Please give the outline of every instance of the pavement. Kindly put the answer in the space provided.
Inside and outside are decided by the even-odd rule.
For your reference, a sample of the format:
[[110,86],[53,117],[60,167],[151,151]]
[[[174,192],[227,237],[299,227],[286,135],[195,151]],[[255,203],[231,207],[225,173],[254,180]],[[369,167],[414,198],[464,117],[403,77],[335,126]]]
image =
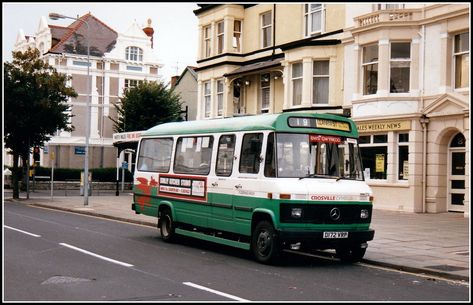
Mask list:
[[[469,283],[470,275],[470,219],[464,217],[462,213],[416,213],[381,210],[375,208],[373,211],[371,227],[375,230],[374,240],[368,242],[368,248],[362,263],[380,266],[433,277],[440,277]],[[20,199],[13,200],[11,190],[5,189],[3,194],[4,202],[14,202],[96,216],[156,227],[157,219],[152,217],[138,214],[131,210],[133,195],[129,192],[120,192],[119,197],[112,192],[89,196],[88,206],[84,206],[83,196],[76,195],[70,196],[55,196],[51,199],[49,194],[30,193],[28,200],[25,193],[20,193]]]

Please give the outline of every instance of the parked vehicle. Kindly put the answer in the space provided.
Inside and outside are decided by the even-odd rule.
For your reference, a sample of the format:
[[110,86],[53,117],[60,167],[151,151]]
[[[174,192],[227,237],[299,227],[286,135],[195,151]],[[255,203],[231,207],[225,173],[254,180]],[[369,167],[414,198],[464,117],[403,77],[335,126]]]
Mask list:
[[365,253],[368,241],[374,238],[374,230],[370,229],[372,210],[372,191],[364,180],[358,142],[358,132],[353,121],[340,115],[292,112],[277,114],[268,114],[224,119],[169,123],[156,126],[143,133],[139,143],[134,181],[134,202],[131,207],[135,212],[159,218],[158,225],[163,241],[171,241],[179,234],[211,241],[252,251],[257,261],[264,263],[272,263],[278,260],[284,248],[297,249],[302,246],[319,249],[335,249],[340,258],[347,261],[359,261]]

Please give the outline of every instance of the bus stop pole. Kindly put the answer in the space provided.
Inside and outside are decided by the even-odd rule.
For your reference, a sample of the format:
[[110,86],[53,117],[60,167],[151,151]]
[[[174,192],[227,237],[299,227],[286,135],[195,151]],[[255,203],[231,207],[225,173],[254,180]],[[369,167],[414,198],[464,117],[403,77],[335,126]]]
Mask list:
[[54,152],[51,152],[51,154],[50,159],[52,164],[51,165],[51,201],[53,200],[53,196],[54,180],[54,173],[55,161],[55,157]]
[[123,166],[122,167],[122,181],[121,190],[123,194],[124,191],[124,184],[125,170]]
[[116,175],[116,196],[119,196],[119,163],[120,149],[118,149],[117,156],[116,166],[117,170]]

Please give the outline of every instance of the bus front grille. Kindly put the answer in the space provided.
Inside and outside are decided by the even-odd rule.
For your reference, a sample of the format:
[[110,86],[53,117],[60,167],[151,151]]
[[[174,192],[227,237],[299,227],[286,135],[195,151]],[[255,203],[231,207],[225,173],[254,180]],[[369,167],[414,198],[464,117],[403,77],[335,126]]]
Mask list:
[[370,223],[371,219],[372,209],[372,205],[354,204],[299,204],[281,203],[280,208],[280,222],[285,223],[302,223],[325,224],[342,224],[365,223]]

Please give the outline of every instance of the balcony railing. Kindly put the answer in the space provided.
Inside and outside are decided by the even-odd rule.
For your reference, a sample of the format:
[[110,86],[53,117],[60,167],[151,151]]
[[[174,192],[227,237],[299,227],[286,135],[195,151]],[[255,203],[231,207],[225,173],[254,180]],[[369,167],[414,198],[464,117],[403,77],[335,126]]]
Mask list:
[[421,9],[397,9],[395,10],[384,10],[378,11],[360,16],[354,18],[357,27],[361,27],[378,24],[379,23],[393,22],[406,21],[416,21],[420,20],[421,16]]

